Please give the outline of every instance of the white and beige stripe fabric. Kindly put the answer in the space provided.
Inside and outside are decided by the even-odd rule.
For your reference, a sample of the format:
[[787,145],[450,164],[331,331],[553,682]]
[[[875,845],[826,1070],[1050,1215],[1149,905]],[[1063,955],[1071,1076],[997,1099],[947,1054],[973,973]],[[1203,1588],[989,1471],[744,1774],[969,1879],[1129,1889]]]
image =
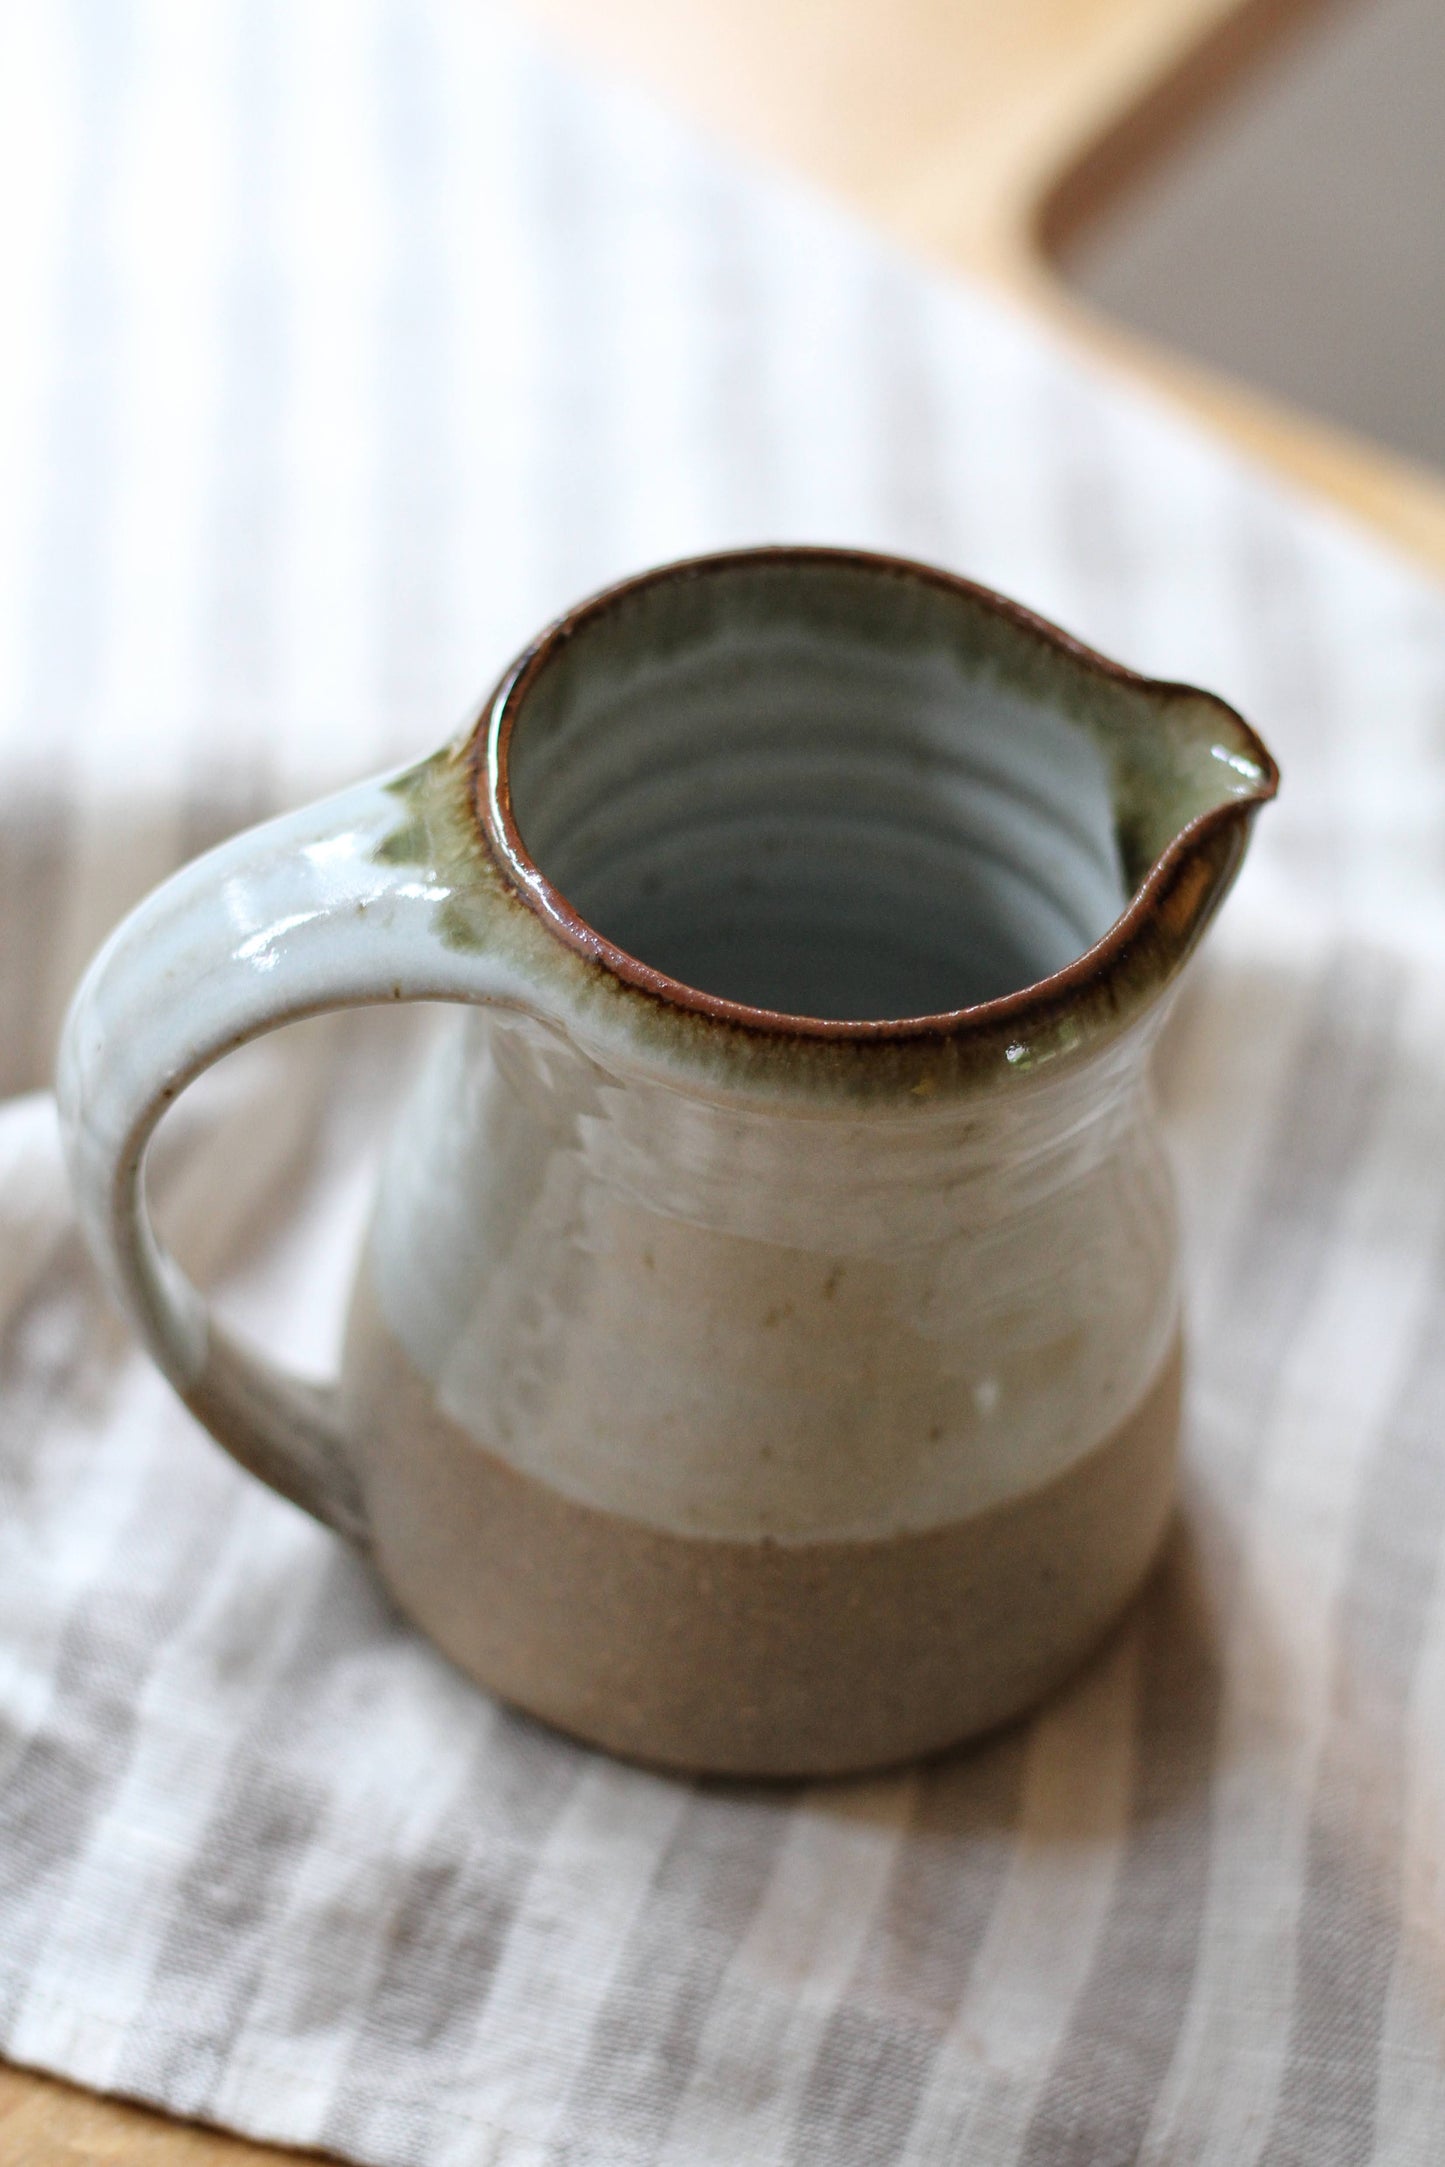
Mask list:
[[[737,169],[626,90],[578,77],[477,0],[10,0],[0,11],[0,1322],[0,2047],[14,2059],[226,2125],[372,2162],[542,2167],[1424,2167],[1445,2157],[1445,608],[1418,576],[971,294],[928,279],[787,183]],[[45,1082],[59,1013],[85,955],[124,906],[171,865],[254,816],[437,743],[518,643],[558,605],[649,559],[784,536],[901,547],[996,583],[1141,668],[1211,684],[1244,707],[1282,758],[1287,784],[1165,1046],[1161,1072],[1187,1212],[1193,1353],[1186,1508],[1150,1593],[1088,1672],[1031,1723],[972,1752],[887,1780],[803,1790],[688,1786],[608,1763],[487,1702],[403,1627],[355,1558],[233,1468],[179,1410],[104,1309],[68,1218]],[[328,1361],[379,1119],[412,1042],[396,1017],[305,1028],[235,1061],[173,1119],[159,1185],[173,1238],[241,1320],[298,1360]]]

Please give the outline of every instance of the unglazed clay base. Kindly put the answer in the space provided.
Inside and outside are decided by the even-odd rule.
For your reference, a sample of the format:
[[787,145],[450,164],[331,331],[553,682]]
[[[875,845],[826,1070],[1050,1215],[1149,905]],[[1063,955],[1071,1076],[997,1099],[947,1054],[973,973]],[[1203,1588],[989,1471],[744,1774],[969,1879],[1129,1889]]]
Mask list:
[[1161,1542],[1173,1500],[1181,1370],[1178,1342],[1132,1416],[1048,1484],[950,1526],[873,1541],[793,1542],[692,1539],[578,1503],[489,1453],[442,1413],[385,1323],[364,1276],[352,1312],[344,1374],[379,1569],[404,1610],[474,1679],[566,1731],[625,1756],[695,1771],[774,1777],[851,1773],[938,1750],[1019,1715],[1078,1664],[1139,1585]]

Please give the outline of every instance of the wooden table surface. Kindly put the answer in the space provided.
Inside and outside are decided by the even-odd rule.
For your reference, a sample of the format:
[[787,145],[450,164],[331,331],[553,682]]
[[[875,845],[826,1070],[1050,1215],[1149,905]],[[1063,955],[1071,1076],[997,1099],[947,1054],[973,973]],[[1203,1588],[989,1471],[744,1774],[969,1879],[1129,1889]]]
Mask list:
[[[1068,295],[1049,269],[1047,247],[1140,168],[1223,82],[1321,0],[820,0],[525,0],[553,41],[648,83],[714,134],[811,178],[922,254],[980,276],[1053,324],[1064,337],[1183,403],[1264,462],[1360,518],[1445,573],[1445,481],[1098,321]],[[76,2167],[80,2161],[154,2167],[258,2167],[288,2155],[91,2095],[0,2063],[0,2159],[6,2167]]]

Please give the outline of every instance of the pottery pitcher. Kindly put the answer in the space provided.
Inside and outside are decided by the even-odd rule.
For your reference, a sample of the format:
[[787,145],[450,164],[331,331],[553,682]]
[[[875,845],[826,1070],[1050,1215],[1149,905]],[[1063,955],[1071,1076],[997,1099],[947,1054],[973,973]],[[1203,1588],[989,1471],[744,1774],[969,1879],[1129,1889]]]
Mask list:
[[[696,560],[632,579],[563,618],[510,669],[473,728],[422,764],[247,833],[174,877],[112,936],[74,1003],[59,1084],[81,1212],[114,1287],[188,1405],[242,1463],[365,1550],[402,1609],[480,1683],[577,1736],[655,1763],[756,1776],[854,1771],[941,1747],[1019,1713],[1078,1663],[1142,1582],[1171,1513],[1182,1372],[1174,1204],[1149,1086],[1149,1056],[1182,971],[1233,877],[1276,772],[1253,731],[1217,698],[1131,675],[985,590],[926,567],[848,552],[793,547]],[[325,1388],[283,1375],[215,1322],[150,1231],[142,1163],[154,1124],[191,1077],[243,1040],[321,1009],[396,999],[459,1003],[396,1122],[357,1279],[339,1381]]]

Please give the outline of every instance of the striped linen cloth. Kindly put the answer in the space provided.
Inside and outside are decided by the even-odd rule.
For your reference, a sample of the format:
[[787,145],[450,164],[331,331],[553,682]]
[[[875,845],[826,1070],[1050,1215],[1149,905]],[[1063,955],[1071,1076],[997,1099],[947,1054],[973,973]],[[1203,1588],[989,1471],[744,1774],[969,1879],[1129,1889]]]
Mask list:
[[[0,21],[0,1679],[0,2046],[13,2059],[237,2129],[372,2162],[544,2167],[1126,2167],[1427,2167],[1445,2152],[1445,603],[1411,570],[976,295],[922,275],[791,185],[732,166],[628,91],[577,76],[475,0],[12,0]],[[691,1785],[613,1765],[489,1703],[401,1625],[358,1560],[229,1464],[179,1409],[101,1303],[68,1214],[45,1083],[64,999],[102,931],[166,869],[245,821],[437,743],[524,635],[573,596],[650,559],[785,536],[889,546],[938,559],[1014,593],[1140,668],[1214,685],[1248,712],[1283,760],[1287,786],[1166,1039],[1160,1073],[1185,1194],[1193,1351],[1184,1511],[1148,1596],[1070,1691],[984,1747],[889,1779],[791,1790]],[[414,1041],[396,1016],[309,1026],[236,1058],[173,1117],[157,1177],[163,1222],[237,1318],[298,1361],[329,1361],[379,1122]]]

